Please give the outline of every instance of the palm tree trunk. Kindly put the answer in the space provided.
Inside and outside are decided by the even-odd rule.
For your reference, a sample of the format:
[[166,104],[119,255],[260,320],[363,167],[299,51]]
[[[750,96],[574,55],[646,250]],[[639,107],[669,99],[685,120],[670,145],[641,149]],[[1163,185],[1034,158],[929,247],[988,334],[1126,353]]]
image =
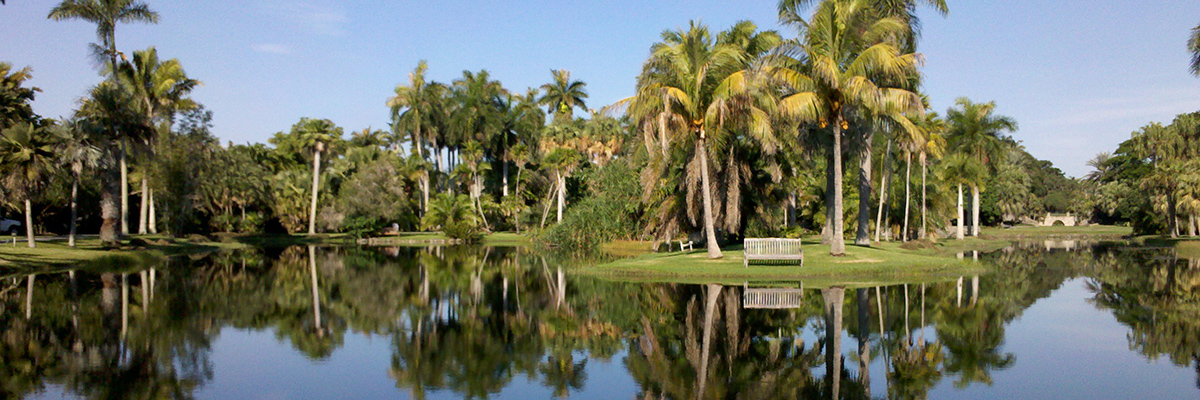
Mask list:
[[826,374],[825,378],[830,386],[828,387],[833,399],[839,399],[841,371],[842,364],[841,345],[842,316],[844,300],[844,288],[838,287],[821,290],[824,301],[826,324]]
[[519,208],[522,202],[520,198],[520,186],[521,176],[524,169],[518,166],[514,190],[517,197],[516,202],[517,207],[514,210],[513,222],[517,234],[520,234]]
[[556,171],[556,180],[558,188],[556,193],[557,199],[557,224],[562,222],[564,206],[565,196],[565,180],[561,171]]
[[706,245],[708,256],[711,260],[724,257],[718,245],[715,233],[715,224],[712,203],[713,203],[708,166],[706,139],[706,133],[702,127],[700,133],[700,137],[696,145],[696,151],[699,157],[700,163],[703,193],[702,193],[704,212],[704,222],[706,234]]
[[919,234],[919,239],[925,239],[928,233],[927,226],[927,206],[926,185],[927,165],[926,161],[922,158],[921,166],[922,170],[921,205],[921,231]]
[[34,228],[32,220],[32,213],[31,202],[27,197],[24,201],[25,211],[25,223],[26,227],[25,230],[29,249],[30,248],[35,248],[36,246],[34,236]]
[[36,274],[30,274],[27,278],[27,288],[25,310],[25,316],[26,320],[30,320],[32,316],[32,310],[33,296],[34,286]]
[[126,143],[123,137],[120,142],[120,148],[119,161],[121,188],[120,189],[121,196],[120,219],[120,231],[122,235],[129,235],[128,220],[128,187],[128,170],[127,166]]
[[314,326],[317,331],[318,336],[323,337],[323,331],[321,323],[320,303],[318,287],[317,264],[315,258],[316,254],[314,246],[308,246],[308,250],[310,263],[313,304],[314,322]]
[[315,234],[315,222],[319,183],[319,168],[321,155],[321,151],[316,151],[313,163],[313,176],[309,219],[308,234],[311,235]]
[[832,236],[830,254],[836,256],[840,256],[845,255],[843,207],[843,178],[842,155],[842,137],[841,118],[834,118],[833,124],[834,146],[833,153],[834,163],[834,204],[832,205],[834,218],[831,232]]
[[972,221],[973,227],[971,236],[979,237],[980,229],[981,225],[980,220],[980,194],[978,185],[972,185],[972,216],[973,214]]
[[143,176],[141,182],[141,202],[139,212],[139,219],[138,234],[143,235],[147,233],[147,223],[149,198],[148,193],[148,179],[143,171]]
[[102,224],[100,231],[100,241],[105,245],[113,245],[118,243],[118,224],[119,215],[117,199],[118,195],[118,179],[115,172],[110,168],[106,168],[104,175],[100,206],[101,210]]
[[910,193],[911,171],[911,153],[906,151],[906,163],[905,186],[905,199],[904,216],[902,236],[902,241],[907,242],[909,238],[908,234],[909,228],[909,221],[910,201],[911,197]]
[[859,202],[856,235],[855,240],[855,245],[867,246],[871,246],[870,232],[870,210],[871,180],[872,154],[871,154],[873,134],[869,132],[864,139],[864,143],[860,152],[859,195]]
[[716,284],[709,284],[706,291],[704,335],[702,339],[702,349],[701,364],[699,368],[697,398],[704,397],[704,393],[708,374],[709,355],[711,347],[711,340],[716,308],[716,304],[720,296],[723,286]]
[[826,165],[825,216],[825,223],[822,232],[822,244],[828,244],[832,242],[833,233],[833,214],[834,210],[832,206],[834,199],[834,169],[833,167],[834,159],[831,151],[826,158]]
[[958,186],[957,214],[957,227],[956,238],[961,241],[964,237],[964,220],[963,197],[962,185],[961,182]]
[[1172,238],[1178,237],[1176,205],[1176,199],[1174,194],[1175,190],[1172,188],[1168,190],[1167,197],[1168,204],[1167,207],[1167,227],[1169,234]]
[[892,142],[889,137],[885,152],[883,155],[882,168],[880,173],[881,187],[879,194],[879,203],[876,221],[876,227],[874,240],[878,243],[881,239],[881,233],[883,225],[883,216],[888,190],[886,176],[888,175],[889,167],[888,163]]
[[860,288],[856,290],[856,303],[858,322],[858,333],[857,337],[858,347],[858,362],[859,381],[863,385],[865,397],[870,399],[870,379],[869,368],[870,358],[869,299],[869,294],[867,288]]
[[1196,222],[1196,218],[1195,214],[1189,215],[1188,232],[1189,230],[1188,236],[1197,236]]
[[154,191],[151,187],[149,190],[149,214],[148,221],[149,227],[148,229],[150,234],[158,234],[157,223],[155,201],[154,195]]
[[421,179],[422,199],[422,216],[428,212],[429,202],[430,183],[429,174],[427,170],[422,173]]
[[70,206],[71,218],[70,216],[68,242],[69,247],[76,247],[77,215],[77,204],[78,186],[79,178],[76,174],[72,182]]

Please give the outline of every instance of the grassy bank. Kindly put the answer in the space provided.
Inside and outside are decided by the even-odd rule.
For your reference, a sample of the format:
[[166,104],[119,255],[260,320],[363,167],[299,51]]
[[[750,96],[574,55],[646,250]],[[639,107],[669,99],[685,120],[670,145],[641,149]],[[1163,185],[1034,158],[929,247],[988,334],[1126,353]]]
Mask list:
[[[576,271],[581,273],[618,281],[743,284],[747,282],[802,281],[809,287],[822,287],[831,285],[870,286],[885,284],[940,281],[966,275],[980,274],[985,270],[974,262],[957,260],[956,254],[968,247],[978,249],[996,246],[995,242],[973,239],[964,243],[931,243],[921,248],[908,251],[895,243],[885,243],[875,247],[847,246],[847,256],[835,257],[828,254],[828,245],[823,245],[814,240],[804,242],[805,265],[754,263],[748,268],[743,266],[743,253],[740,247],[729,247],[721,259],[710,260],[703,249],[684,252],[649,253],[604,264],[584,267]],[[617,248],[649,248],[622,242]]]
[[1132,235],[1132,228],[1124,226],[1102,225],[1093,225],[1091,226],[1077,226],[1073,227],[1061,226],[1038,227],[1032,226],[1017,226],[1008,228],[988,227],[983,228],[981,236],[986,237],[1013,240],[1058,239],[1101,239],[1114,240],[1126,238]]

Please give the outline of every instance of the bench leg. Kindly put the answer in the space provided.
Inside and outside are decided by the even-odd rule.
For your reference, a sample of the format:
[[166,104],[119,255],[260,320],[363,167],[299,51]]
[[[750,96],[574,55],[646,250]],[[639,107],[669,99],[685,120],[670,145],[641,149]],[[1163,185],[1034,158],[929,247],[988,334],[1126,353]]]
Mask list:
[[744,258],[744,268],[748,268],[748,263],[749,259],[748,258]]

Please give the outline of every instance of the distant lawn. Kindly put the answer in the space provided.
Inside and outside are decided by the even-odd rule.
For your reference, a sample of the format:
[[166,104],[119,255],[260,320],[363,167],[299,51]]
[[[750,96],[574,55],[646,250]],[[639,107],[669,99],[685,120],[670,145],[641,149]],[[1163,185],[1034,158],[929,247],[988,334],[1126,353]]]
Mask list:
[[1094,238],[1117,239],[1132,235],[1132,228],[1125,226],[1101,225],[1093,225],[1091,226],[1077,226],[1073,227],[1063,226],[1038,227],[1032,226],[1017,226],[1009,228],[987,227],[983,228],[981,235],[988,237],[1015,239],[1031,239],[1052,237],[1057,238]]
[[[382,236],[370,238],[372,246],[425,246],[453,240],[440,232],[402,232],[395,235]],[[485,235],[481,243],[485,245],[494,246],[517,246],[530,244],[531,240],[525,236],[510,232],[496,232]]]
[[[847,245],[847,256],[835,258],[828,253],[829,247],[814,241],[803,244],[805,261],[802,267],[795,264],[752,262],[748,269],[743,266],[743,253],[740,246],[727,248],[722,259],[709,260],[705,251],[699,247],[696,251],[652,253],[598,265],[583,267],[576,272],[618,281],[739,284],[753,282],[788,281],[803,281],[806,287],[825,287],[833,285],[860,287],[897,283],[941,281],[967,275],[984,273],[984,268],[969,261],[960,261],[945,248],[936,244],[929,248],[911,251],[901,249],[898,243],[886,243],[874,248]],[[974,246],[992,243],[975,240]]]

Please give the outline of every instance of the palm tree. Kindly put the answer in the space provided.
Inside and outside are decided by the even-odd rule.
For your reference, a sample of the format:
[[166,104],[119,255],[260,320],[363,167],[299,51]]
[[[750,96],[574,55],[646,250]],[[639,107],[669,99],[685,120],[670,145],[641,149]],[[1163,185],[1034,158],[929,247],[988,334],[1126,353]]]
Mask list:
[[1198,25],[1192,29],[1191,35],[1188,42],[1188,49],[1192,56],[1192,60],[1190,70],[1193,75],[1200,76],[1200,25]]
[[327,145],[342,136],[342,129],[327,119],[315,119],[303,118],[297,125],[301,140],[306,146],[313,149],[313,176],[308,231],[309,235],[315,234],[315,223],[319,184],[321,156]]
[[[432,125],[438,113],[438,109],[444,88],[441,84],[427,81],[425,75],[428,67],[425,60],[421,60],[416,68],[410,73],[408,86],[398,85],[395,89],[395,95],[387,101],[387,106],[391,109],[393,134],[399,135],[404,130],[410,130],[408,135],[411,141],[411,146],[417,156],[422,158],[426,157],[424,150],[426,142],[436,143],[433,133]],[[427,169],[422,171],[421,184],[424,201],[424,211],[427,212],[430,181]],[[437,154],[437,168],[440,169],[440,154]]]
[[1002,155],[1003,149],[1002,131],[1014,131],[1018,128],[1016,121],[1010,117],[994,115],[995,102],[975,103],[966,98],[958,98],[955,107],[947,110],[948,134],[952,148],[958,152],[966,154],[978,161],[985,170],[972,185],[972,223],[971,236],[978,236],[980,228],[979,213],[980,187],[993,159]]
[[529,147],[523,143],[519,143],[511,148],[509,152],[507,161],[515,164],[517,168],[517,173],[515,181],[515,201],[516,207],[514,210],[514,226],[518,235],[520,232],[520,223],[519,219],[520,209],[524,204],[523,195],[521,191],[521,184],[522,172],[529,163],[530,155]]
[[496,142],[494,146],[500,148],[499,160],[502,165],[502,196],[507,197],[509,193],[508,168],[510,160],[510,153],[513,143],[532,142],[536,133],[545,125],[545,115],[537,105],[537,90],[531,88],[525,95],[505,93],[496,97],[496,107],[499,112],[499,135],[495,136]]
[[[91,45],[92,56],[98,59],[107,59],[112,81],[117,83],[118,53],[115,43],[115,28],[118,23],[140,22],[157,23],[159,19],[158,13],[150,9],[145,3],[135,0],[64,0],[51,10],[47,18],[58,21],[80,19],[96,24],[96,34],[101,43]],[[120,155],[121,177],[121,234],[128,234],[127,210],[128,206],[128,188],[124,141],[123,141]]]
[[643,67],[636,95],[617,104],[627,106],[631,115],[638,121],[647,137],[657,130],[662,139],[664,159],[659,159],[657,170],[665,170],[668,141],[674,136],[682,140],[693,140],[693,149],[684,151],[697,159],[697,163],[688,163],[689,167],[699,169],[706,246],[709,258],[721,258],[722,254],[717,242],[708,155],[711,150],[710,139],[719,143],[727,132],[724,128],[739,122],[750,128],[746,131],[762,133],[771,131],[768,115],[748,98],[747,72],[741,68],[744,63],[744,54],[735,44],[717,42],[706,26],[692,21],[688,29],[662,32],[663,41],[652,45],[652,54]]
[[537,99],[538,104],[546,106],[556,122],[563,118],[567,121],[573,120],[573,111],[576,107],[586,110],[585,100],[588,96],[586,89],[586,83],[578,80],[571,80],[570,76],[571,72],[567,70],[551,70],[553,82],[542,85],[541,89],[545,93]]
[[31,68],[27,67],[14,71],[12,64],[5,62],[0,62],[0,129],[16,122],[33,120],[34,116],[30,103],[34,100],[35,94],[41,89],[34,87],[22,87],[23,83],[32,78]]
[[938,159],[942,157],[946,147],[945,140],[942,135],[945,130],[945,121],[938,116],[937,113],[928,113],[919,125],[926,133],[925,142],[918,148],[919,156],[919,160],[922,170],[921,207],[921,231],[919,234],[919,239],[925,239],[928,233],[927,222],[927,185],[926,181],[927,173],[928,158],[931,157]]
[[472,209],[472,202],[468,195],[455,195],[447,193],[443,193],[438,195],[435,199],[431,201],[429,211],[422,219],[422,225],[427,229],[432,229],[437,228],[444,229],[449,225],[462,222],[474,222],[475,213]]
[[773,75],[784,83],[790,92],[781,101],[780,107],[783,115],[803,123],[813,123],[832,130],[833,145],[829,152],[832,159],[832,196],[826,198],[833,210],[831,254],[844,256],[842,176],[842,134],[848,129],[852,110],[864,115],[891,116],[892,120],[904,124],[903,112],[922,113],[920,98],[914,92],[903,89],[917,72],[918,55],[912,53],[902,54],[898,43],[894,39],[909,35],[908,26],[893,18],[879,18],[873,10],[874,2],[867,0],[831,0],[820,3],[810,21],[802,20],[797,11],[810,1],[780,2],[780,16],[784,23],[799,27],[802,37],[784,44]]
[[101,159],[101,150],[93,144],[83,124],[78,121],[68,121],[66,125],[66,132],[57,150],[60,164],[70,170],[72,175],[70,208],[72,213],[69,225],[68,246],[75,247],[76,241],[78,186],[85,168],[94,168],[100,165]]
[[25,225],[28,247],[35,248],[34,230],[30,197],[38,191],[44,180],[57,166],[55,149],[60,137],[59,126],[41,126],[28,122],[20,122],[0,132],[0,171],[4,174],[3,183],[5,187],[24,199],[25,217]]
[[980,181],[985,173],[984,167],[976,159],[961,153],[954,153],[947,157],[941,164],[942,169],[940,176],[941,181],[951,184],[956,184],[958,190],[957,213],[958,218],[956,238],[960,240],[964,239],[964,222],[963,195],[962,186],[965,184],[974,186]]
[[[116,145],[126,135],[143,137],[152,134],[147,128],[149,124],[143,122],[145,115],[139,109],[139,104],[129,93],[110,81],[105,81],[93,88],[87,98],[83,99],[76,113],[79,125],[95,138],[97,146],[101,148],[106,159],[119,158],[124,154],[123,147]],[[103,223],[100,229],[100,239],[102,243],[111,245],[116,243],[118,239],[119,211],[117,202],[120,182],[110,164],[104,172],[100,206]]]
[[[148,132],[159,131],[159,134],[167,130],[176,112],[195,108],[196,104],[185,96],[202,82],[187,77],[178,59],[160,60],[154,46],[142,51],[135,51],[132,62],[120,64],[117,74],[121,83],[141,104],[140,108],[145,115],[144,122],[150,124],[147,128]],[[141,184],[142,190],[138,234],[146,234],[151,195],[148,183],[148,171],[143,171]],[[152,154],[155,135],[138,138],[148,153]]]

